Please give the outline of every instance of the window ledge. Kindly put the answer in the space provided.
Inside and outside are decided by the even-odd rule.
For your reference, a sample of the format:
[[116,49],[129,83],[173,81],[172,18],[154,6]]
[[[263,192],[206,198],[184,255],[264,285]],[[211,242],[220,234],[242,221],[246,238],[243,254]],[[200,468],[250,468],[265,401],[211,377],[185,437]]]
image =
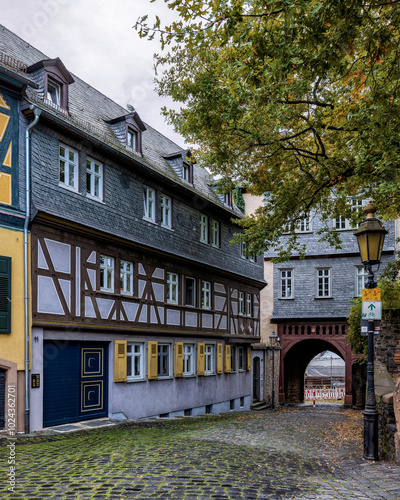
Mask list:
[[316,297],[313,299],[317,300],[320,300],[333,299],[333,296],[327,296],[325,297]]
[[142,220],[149,223],[154,225],[157,226],[158,226],[157,222],[151,219],[145,217],[144,216]]
[[132,379],[127,378],[126,384],[127,383],[131,383],[146,382],[146,378],[142,378]]
[[105,205],[105,203],[103,199],[96,197],[88,193],[86,194],[86,198],[91,200],[102,204]]
[[64,183],[60,182],[59,182],[58,186],[69,191],[73,192],[77,194],[80,194],[78,190],[78,189],[72,187]]
[[279,297],[278,300],[294,300],[295,297]]

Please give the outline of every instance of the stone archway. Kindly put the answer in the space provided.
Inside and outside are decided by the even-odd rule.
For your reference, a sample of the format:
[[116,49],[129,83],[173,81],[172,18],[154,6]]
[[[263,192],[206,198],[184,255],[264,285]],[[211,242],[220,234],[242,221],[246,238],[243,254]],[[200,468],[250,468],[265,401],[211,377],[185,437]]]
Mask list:
[[309,362],[318,354],[327,350],[334,352],[345,361],[345,405],[352,405],[353,401],[352,390],[352,367],[353,357],[350,346],[346,344],[345,336],[347,328],[347,324],[343,322],[329,322],[315,323],[311,322],[278,324],[278,334],[280,338],[281,354],[279,392],[279,403],[295,404],[304,402],[304,373]]

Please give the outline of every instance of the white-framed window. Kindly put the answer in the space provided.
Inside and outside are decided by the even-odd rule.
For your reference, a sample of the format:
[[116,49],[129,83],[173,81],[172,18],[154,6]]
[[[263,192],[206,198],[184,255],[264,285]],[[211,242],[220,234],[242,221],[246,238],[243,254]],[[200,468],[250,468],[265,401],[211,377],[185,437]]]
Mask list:
[[284,270],[280,270],[280,298],[289,299],[293,298],[294,294],[293,281],[293,270],[291,269],[286,269]]
[[186,277],[185,280],[185,299],[186,297],[185,304],[186,306],[190,306],[195,307],[196,305],[196,281],[195,279],[190,277]]
[[158,371],[158,378],[171,377],[171,358],[170,354],[171,350],[171,344],[166,344],[158,343],[157,348],[158,346],[158,365],[157,363]]
[[204,243],[208,243],[209,241],[208,230],[208,226],[209,220],[207,215],[201,214],[200,215],[200,241]]
[[205,347],[205,374],[211,374],[215,373],[215,345],[213,344],[206,344]]
[[368,271],[363,267],[356,267],[356,296],[360,297],[361,295],[362,297],[362,291],[365,287],[366,283],[368,279]]
[[317,276],[317,292],[316,296],[319,298],[326,297],[332,297],[331,282],[331,268],[321,268],[316,270]]
[[167,303],[174,304],[178,304],[178,274],[174,273],[167,272],[167,294],[166,299]]
[[194,352],[195,352],[194,344],[184,344],[183,347],[183,376],[189,376],[194,375],[195,371],[195,360],[194,356],[195,356]]
[[246,367],[245,362],[245,352],[244,347],[238,347],[238,370],[241,371],[245,370]]
[[162,194],[161,197],[161,226],[170,229],[172,228],[172,199],[166,195]]
[[[334,228],[337,230],[346,230],[355,229],[352,225],[350,220],[342,216],[340,216],[334,219]],[[367,204],[368,200],[364,200],[355,196],[354,198],[349,198],[348,202],[350,206],[352,212],[359,211]]]
[[95,160],[88,158],[86,162],[86,191],[89,196],[99,200],[103,200],[103,165]]
[[70,148],[64,145],[60,144],[59,149],[59,169],[60,183],[65,186],[74,190],[77,191],[79,186],[79,174],[78,157],[78,153]]
[[236,346],[231,345],[231,372],[236,372],[237,368],[237,358],[236,360],[237,354],[237,350]]
[[114,292],[114,259],[115,258],[103,255],[100,255],[100,291]]
[[127,380],[136,380],[144,378],[144,343],[131,343],[127,342]]
[[61,85],[53,80],[49,78],[47,80],[47,92],[46,96],[48,100],[61,107]]
[[247,293],[246,298],[246,315],[250,317],[254,316],[253,315],[253,294],[249,293]]
[[211,222],[211,245],[214,247],[219,248],[220,246],[220,224],[218,220],[212,219]]
[[211,309],[211,283],[206,281],[202,281],[201,298],[201,307],[204,309]]
[[230,207],[232,207],[232,192],[230,191],[223,194],[224,200],[224,204]]
[[309,232],[311,231],[311,222],[309,217],[304,217],[306,218],[301,219],[296,228],[296,232],[300,233]]
[[133,151],[137,151],[138,149],[138,135],[137,131],[133,130],[132,128],[128,128],[127,131],[127,147],[133,150]]
[[245,315],[246,310],[245,299],[245,294],[243,291],[239,291],[239,295],[238,310],[239,315]]
[[120,260],[120,293],[126,295],[133,295],[133,263],[125,260]]
[[250,262],[255,262],[256,260],[256,258],[254,254],[249,254],[247,251],[247,244],[246,242],[242,240],[240,244],[241,256],[244,259],[252,261]]
[[155,222],[156,222],[155,209],[155,190],[150,188],[145,187],[143,193],[144,197],[143,198],[143,218],[148,221]]

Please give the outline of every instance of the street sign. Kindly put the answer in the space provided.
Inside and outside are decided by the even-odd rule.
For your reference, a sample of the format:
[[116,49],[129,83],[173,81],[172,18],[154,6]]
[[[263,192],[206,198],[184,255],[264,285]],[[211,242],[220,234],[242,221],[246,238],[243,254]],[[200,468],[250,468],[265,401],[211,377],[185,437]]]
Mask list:
[[362,301],[381,301],[381,289],[379,288],[372,288],[370,289],[363,289],[362,292]]
[[367,320],[380,320],[381,318],[381,301],[363,301],[362,304],[362,319]]
[[[361,319],[361,336],[368,336],[368,320]],[[375,320],[374,323],[374,333],[375,335],[379,335],[380,333],[380,322],[379,320]]]

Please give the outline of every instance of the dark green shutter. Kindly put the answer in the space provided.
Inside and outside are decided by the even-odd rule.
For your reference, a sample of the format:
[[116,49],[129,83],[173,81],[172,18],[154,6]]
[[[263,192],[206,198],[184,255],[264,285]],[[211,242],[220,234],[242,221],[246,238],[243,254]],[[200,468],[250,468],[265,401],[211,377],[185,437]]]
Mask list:
[[2,257],[1,255],[0,260],[0,333],[11,333],[11,257]]

